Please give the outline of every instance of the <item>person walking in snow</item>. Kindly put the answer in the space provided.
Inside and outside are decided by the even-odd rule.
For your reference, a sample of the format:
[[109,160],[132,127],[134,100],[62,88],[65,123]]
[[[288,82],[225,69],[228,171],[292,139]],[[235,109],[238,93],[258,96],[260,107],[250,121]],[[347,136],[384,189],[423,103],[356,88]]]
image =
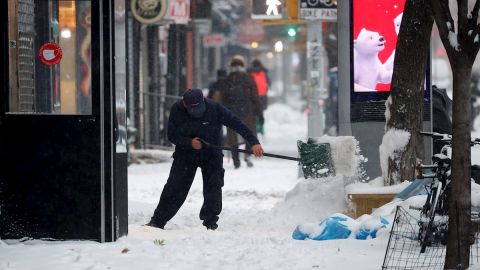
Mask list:
[[202,140],[213,145],[219,145],[221,141],[221,129],[224,125],[236,131],[252,146],[251,150],[254,156],[259,157],[263,156],[263,149],[255,135],[237,116],[217,102],[210,99],[205,99],[200,89],[189,89],[184,94],[182,100],[177,102],[172,106],[168,122],[168,139],[175,145],[174,158],[171,168],[169,177],[164,187],[157,207],[150,221],[146,225],[163,229],[165,225],[177,212],[184,202],[194,179],[197,168],[201,168],[203,179],[203,191],[204,201],[200,213],[200,218],[207,229],[214,230],[218,227],[217,223],[222,207],[222,189],[224,181],[223,155],[221,150],[207,147],[203,144]]
[[[260,115],[260,104],[258,94],[255,83],[250,75],[246,71],[244,57],[237,55],[231,59],[230,64],[231,70],[226,79],[227,85],[222,97],[222,101],[223,105],[239,117],[249,128],[256,136],[256,117]],[[240,143],[237,134],[233,129],[227,129],[226,144],[228,147],[238,148]],[[235,168],[239,168],[240,166],[239,152],[232,152],[232,157]],[[252,167],[253,164],[247,154],[244,159],[248,167]],[[248,151],[251,146],[247,140],[245,148]]]
[[222,96],[222,94],[225,90],[227,88],[226,83],[227,71],[224,69],[221,69],[217,70],[217,79],[215,82],[210,85],[209,90],[207,97],[216,101],[221,102]]
[[264,112],[268,105],[268,100],[267,95],[268,89],[270,85],[270,80],[268,76],[268,71],[263,65],[260,60],[254,59],[251,64],[251,66],[248,70],[248,74],[249,73],[253,79],[256,85],[258,93],[260,105],[261,112],[256,121],[258,133],[264,135],[264,123],[265,121],[264,116]]

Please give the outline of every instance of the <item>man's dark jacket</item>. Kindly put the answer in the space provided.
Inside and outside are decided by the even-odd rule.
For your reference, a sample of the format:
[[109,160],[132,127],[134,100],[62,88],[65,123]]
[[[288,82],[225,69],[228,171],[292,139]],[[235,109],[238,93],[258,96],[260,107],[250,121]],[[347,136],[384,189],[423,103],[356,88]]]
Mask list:
[[[249,128],[237,117],[230,111],[218,103],[209,99],[205,99],[206,106],[206,110],[204,114],[201,118],[194,118],[190,116],[181,101],[176,102],[171,108],[168,125],[168,139],[176,146],[174,151],[182,153],[195,153],[200,151],[192,149],[191,142],[193,138],[198,137],[214,145],[221,145],[222,141],[222,124],[234,130],[252,145],[259,144],[259,141]],[[221,150],[207,149],[199,150],[205,153],[221,154]]]

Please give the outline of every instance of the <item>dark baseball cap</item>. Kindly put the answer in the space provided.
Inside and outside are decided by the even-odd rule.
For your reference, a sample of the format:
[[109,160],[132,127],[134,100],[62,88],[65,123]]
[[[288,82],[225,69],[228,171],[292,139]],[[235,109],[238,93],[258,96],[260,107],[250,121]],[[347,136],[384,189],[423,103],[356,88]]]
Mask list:
[[202,90],[198,89],[188,89],[183,95],[183,103],[186,109],[191,116],[197,118],[202,117],[205,111],[206,111],[206,107]]

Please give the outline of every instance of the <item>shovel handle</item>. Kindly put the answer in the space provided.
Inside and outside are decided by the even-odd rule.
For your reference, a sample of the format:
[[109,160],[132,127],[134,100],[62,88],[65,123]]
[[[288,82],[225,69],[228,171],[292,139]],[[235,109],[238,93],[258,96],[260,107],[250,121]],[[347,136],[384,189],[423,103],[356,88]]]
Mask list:
[[[235,152],[240,152],[250,154],[252,154],[252,151],[244,150],[245,149],[234,148],[222,146],[213,145],[203,140],[200,141],[207,147],[221,150],[225,150]],[[301,162],[301,159],[299,158],[281,155],[268,153],[264,153],[263,155],[265,156],[282,159],[296,161]]]

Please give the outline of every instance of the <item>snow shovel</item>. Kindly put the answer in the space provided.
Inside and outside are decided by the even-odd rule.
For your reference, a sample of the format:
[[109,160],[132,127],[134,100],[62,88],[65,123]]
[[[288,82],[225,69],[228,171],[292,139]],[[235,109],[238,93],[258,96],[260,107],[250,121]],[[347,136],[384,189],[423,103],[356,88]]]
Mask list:
[[302,169],[305,178],[318,178],[331,176],[335,175],[335,171],[331,155],[331,149],[329,143],[317,143],[312,139],[310,139],[305,143],[299,140],[297,142],[297,146],[302,162]]
[[[335,174],[331,160],[330,145],[328,144],[315,144],[311,142],[305,143],[298,141],[297,144],[300,155],[300,158],[269,153],[264,153],[264,156],[295,161],[301,163],[303,174],[305,178],[316,178],[323,177]],[[252,152],[247,150],[222,146],[213,145],[203,140],[200,141],[206,146],[204,147],[222,150],[252,154]]]

